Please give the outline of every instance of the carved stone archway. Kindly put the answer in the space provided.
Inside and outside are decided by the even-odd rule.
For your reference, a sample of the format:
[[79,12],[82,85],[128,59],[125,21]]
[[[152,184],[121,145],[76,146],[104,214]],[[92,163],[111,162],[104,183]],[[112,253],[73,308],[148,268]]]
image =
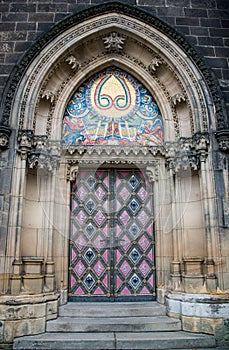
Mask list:
[[[164,303],[167,292],[204,293],[216,290],[222,281],[219,248],[218,224],[214,214],[216,208],[211,155],[213,144],[209,133],[218,127],[224,129],[222,106],[211,76],[197,54],[183,38],[161,21],[136,9],[116,3],[110,3],[86,11],[63,21],[37,42],[24,58],[11,81],[11,96],[6,96],[1,130],[5,130],[6,144],[10,134],[9,125],[16,131],[12,194],[6,268],[9,278],[6,282],[13,294],[47,294],[56,299],[58,294],[62,303],[67,302],[68,270],[69,207],[70,189],[69,181],[73,180],[78,169],[81,165],[118,164],[133,164],[144,168],[150,180],[154,182],[155,193],[158,281],[158,301]],[[67,103],[75,90],[92,75],[112,65],[125,70],[144,84],[154,97],[162,113],[165,130],[165,145],[151,147],[115,147],[63,145],[61,141],[62,121]],[[196,223],[192,223],[185,213],[187,208],[196,212]],[[190,249],[189,243],[194,234],[196,248]],[[32,244],[28,245],[28,236]],[[38,53],[32,58],[36,49]]]

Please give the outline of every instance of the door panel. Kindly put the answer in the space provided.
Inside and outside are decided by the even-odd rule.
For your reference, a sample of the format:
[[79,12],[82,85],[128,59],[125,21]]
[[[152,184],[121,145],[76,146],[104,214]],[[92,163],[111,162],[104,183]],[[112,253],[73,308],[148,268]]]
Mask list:
[[144,177],[143,172],[136,170],[130,170],[108,169],[110,170],[86,171],[80,171],[72,189],[72,205],[70,257],[70,300],[118,300],[155,299],[154,233],[153,228],[153,213],[151,185]]
[[144,296],[151,296],[155,294],[154,276],[155,272],[153,248],[154,244],[152,225],[153,221],[153,213],[151,187],[144,179],[144,174],[140,171],[123,171],[115,170],[114,176],[115,194],[115,205],[116,209],[115,222],[115,241],[116,243],[114,247],[115,253],[114,276],[115,274],[115,297],[121,300],[128,297],[129,300],[131,296],[141,298]]
[[109,230],[109,219],[108,215],[109,203],[108,197],[109,171],[90,171],[80,171],[72,189],[72,202],[71,233],[70,249],[71,255],[70,260],[70,295],[89,298],[91,295],[98,296],[107,296],[110,291],[110,256],[111,250],[107,244],[110,235]]

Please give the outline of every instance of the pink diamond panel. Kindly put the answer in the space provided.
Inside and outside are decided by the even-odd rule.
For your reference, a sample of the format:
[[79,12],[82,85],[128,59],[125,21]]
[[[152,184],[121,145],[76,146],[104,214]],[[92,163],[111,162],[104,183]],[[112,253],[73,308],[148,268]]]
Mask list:
[[145,251],[149,245],[150,243],[146,236],[144,234],[140,239],[138,243],[143,250]]
[[125,278],[129,273],[131,270],[131,268],[127,261],[125,260],[122,264],[120,268],[119,269],[122,273]]
[[105,220],[105,217],[101,211],[99,210],[95,216],[94,215],[94,219],[99,226],[101,226]]
[[130,194],[129,190],[125,187],[119,192],[120,197],[125,201],[129,198]]
[[145,277],[148,273],[150,271],[150,267],[146,261],[144,259],[143,262],[140,264],[139,269],[143,275]]
[[100,277],[104,271],[105,269],[105,268],[101,262],[102,261],[99,261],[95,264],[94,269],[95,273],[96,271],[97,276],[98,276]]
[[100,201],[103,199],[106,193],[101,186],[100,186],[96,189],[95,194],[99,200]]
[[138,220],[140,221],[143,226],[145,226],[145,225],[147,222],[149,218],[145,211],[143,209],[138,216]]
[[76,218],[79,224],[82,225],[86,222],[87,218],[87,217],[83,211],[81,209],[80,211],[76,216]]
[[74,268],[74,270],[80,278],[80,276],[81,276],[86,269],[86,268],[82,262],[80,261],[79,261]]
[[120,219],[123,224],[123,225],[127,225],[128,221],[129,223],[130,217],[126,210],[123,210],[125,211],[121,214]]
[[137,194],[138,194],[139,198],[143,201],[144,201],[147,195],[147,193],[144,187],[141,187]]

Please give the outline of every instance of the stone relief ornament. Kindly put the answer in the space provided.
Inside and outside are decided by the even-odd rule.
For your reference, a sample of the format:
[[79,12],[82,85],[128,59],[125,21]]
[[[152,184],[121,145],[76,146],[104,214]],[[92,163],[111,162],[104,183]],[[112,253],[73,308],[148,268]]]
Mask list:
[[103,41],[104,43],[105,49],[118,51],[123,50],[123,46],[125,42],[126,38],[127,37],[123,35],[116,32],[113,32],[107,35],[108,36],[103,37]]
[[179,171],[180,168],[185,170],[189,168],[193,170],[198,170],[200,167],[200,162],[206,160],[208,153],[209,137],[208,133],[203,133],[198,133],[194,134],[192,138],[181,138],[176,142],[169,142],[165,143],[165,147],[166,153],[165,152],[166,163],[167,167],[175,172]]
[[20,130],[18,134],[18,140],[17,138],[18,144],[18,152],[20,155],[22,159],[26,160],[32,148],[33,137],[34,135],[32,130]]
[[8,148],[9,144],[9,140],[11,132],[10,128],[4,126],[0,126],[0,150],[4,150]]
[[0,134],[0,148],[2,149],[6,149],[8,146],[9,142],[9,138],[8,136],[4,134]]
[[183,102],[187,101],[186,100],[183,94],[179,93],[178,93],[173,96],[171,98],[172,101],[175,106],[179,103]]
[[159,176],[159,161],[155,161],[155,162],[151,164],[152,165],[146,167],[146,174],[150,182],[152,182],[152,183],[158,180]]
[[163,62],[160,58],[156,57],[154,58],[153,58],[151,62],[148,67],[148,68],[151,73],[155,73],[157,68],[162,64],[163,64]]
[[225,129],[220,131],[219,130],[216,134],[216,138],[218,143],[219,150],[222,152],[229,152],[229,129]]
[[46,100],[50,100],[51,103],[53,103],[55,99],[55,95],[52,91],[46,90],[45,90],[42,95],[41,98],[45,98]]
[[47,135],[34,135],[33,130],[20,130],[18,134],[18,152],[23,160],[27,160],[28,166],[31,168],[37,168],[46,169],[51,172],[58,167],[60,159],[61,147],[60,142],[47,140]]
[[75,70],[79,70],[81,66],[79,62],[77,60],[75,56],[71,55],[67,57],[66,60],[71,67],[71,68]]

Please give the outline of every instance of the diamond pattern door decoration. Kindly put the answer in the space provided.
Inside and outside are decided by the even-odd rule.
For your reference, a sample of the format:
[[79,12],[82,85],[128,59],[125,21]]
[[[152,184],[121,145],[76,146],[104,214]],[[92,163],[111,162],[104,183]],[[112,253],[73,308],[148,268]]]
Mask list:
[[111,301],[120,300],[155,300],[155,268],[153,218],[152,193],[151,185],[140,170],[130,170],[108,169],[110,170],[80,171],[77,178],[72,187],[72,200],[71,204],[72,210],[71,222],[69,295],[71,300],[107,300]]

